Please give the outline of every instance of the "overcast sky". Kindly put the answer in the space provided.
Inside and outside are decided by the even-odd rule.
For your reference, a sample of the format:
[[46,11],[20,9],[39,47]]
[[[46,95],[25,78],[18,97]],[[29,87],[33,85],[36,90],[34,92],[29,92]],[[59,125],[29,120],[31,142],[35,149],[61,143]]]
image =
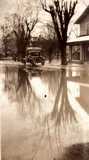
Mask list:
[[0,16],[3,16],[10,12],[14,12],[16,8],[15,9],[16,5],[16,1],[15,3],[16,0],[0,0]]
[[[0,17],[6,15],[7,13],[11,13],[16,11],[17,5],[17,3],[18,1],[21,2],[23,1],[23,3],[28,0],[1,0],[0,1]],[[82,12],[82,10],[85,6],[89,4],[89,0],[79,0],[79,4],[80,4],[78,12]],[[29,0],[28,1],[32,4],[36,5],[38,1],[39,0]]]

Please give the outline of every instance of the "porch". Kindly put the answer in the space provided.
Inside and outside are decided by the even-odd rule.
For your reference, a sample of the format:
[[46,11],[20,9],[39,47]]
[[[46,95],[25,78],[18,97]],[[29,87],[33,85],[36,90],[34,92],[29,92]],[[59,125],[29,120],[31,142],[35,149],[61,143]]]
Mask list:
[[77,62],[83,63],[89,61],[89,36],[80,36],[82,37],[77,37],[77,38],[73,40],[69,40],[67,43],[67,45],[69,49],[69,60],[70,62],[75,61],[79,61]]

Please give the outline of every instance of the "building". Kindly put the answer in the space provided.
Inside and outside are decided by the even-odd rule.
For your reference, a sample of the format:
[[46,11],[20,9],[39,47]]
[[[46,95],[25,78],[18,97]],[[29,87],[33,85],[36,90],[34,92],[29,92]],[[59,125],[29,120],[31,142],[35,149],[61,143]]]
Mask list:
[[67,42],[69,47],[71,57],[70,55],[70,58],[71,62],[73,60],[78,60],[82,62],[89,61],[89,5],[82,14],[76,21],[75,24],[78,24],[80,27],[80,36],[79,36],[75,39],[74,40],[70,40]]

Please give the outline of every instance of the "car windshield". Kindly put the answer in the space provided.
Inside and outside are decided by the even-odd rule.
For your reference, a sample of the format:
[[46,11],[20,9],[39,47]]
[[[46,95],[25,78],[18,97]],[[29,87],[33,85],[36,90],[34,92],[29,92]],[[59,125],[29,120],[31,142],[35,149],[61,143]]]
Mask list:
[[41,53],[39,52],[31,52],[30,55],[35,56],[37,56]]

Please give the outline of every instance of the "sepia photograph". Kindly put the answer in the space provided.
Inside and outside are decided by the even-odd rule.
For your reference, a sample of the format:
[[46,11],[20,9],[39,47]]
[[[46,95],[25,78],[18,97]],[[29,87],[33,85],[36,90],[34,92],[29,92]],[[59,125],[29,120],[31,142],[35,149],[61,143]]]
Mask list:
[[0,0],[0,160],[89,160],[89,0]]

